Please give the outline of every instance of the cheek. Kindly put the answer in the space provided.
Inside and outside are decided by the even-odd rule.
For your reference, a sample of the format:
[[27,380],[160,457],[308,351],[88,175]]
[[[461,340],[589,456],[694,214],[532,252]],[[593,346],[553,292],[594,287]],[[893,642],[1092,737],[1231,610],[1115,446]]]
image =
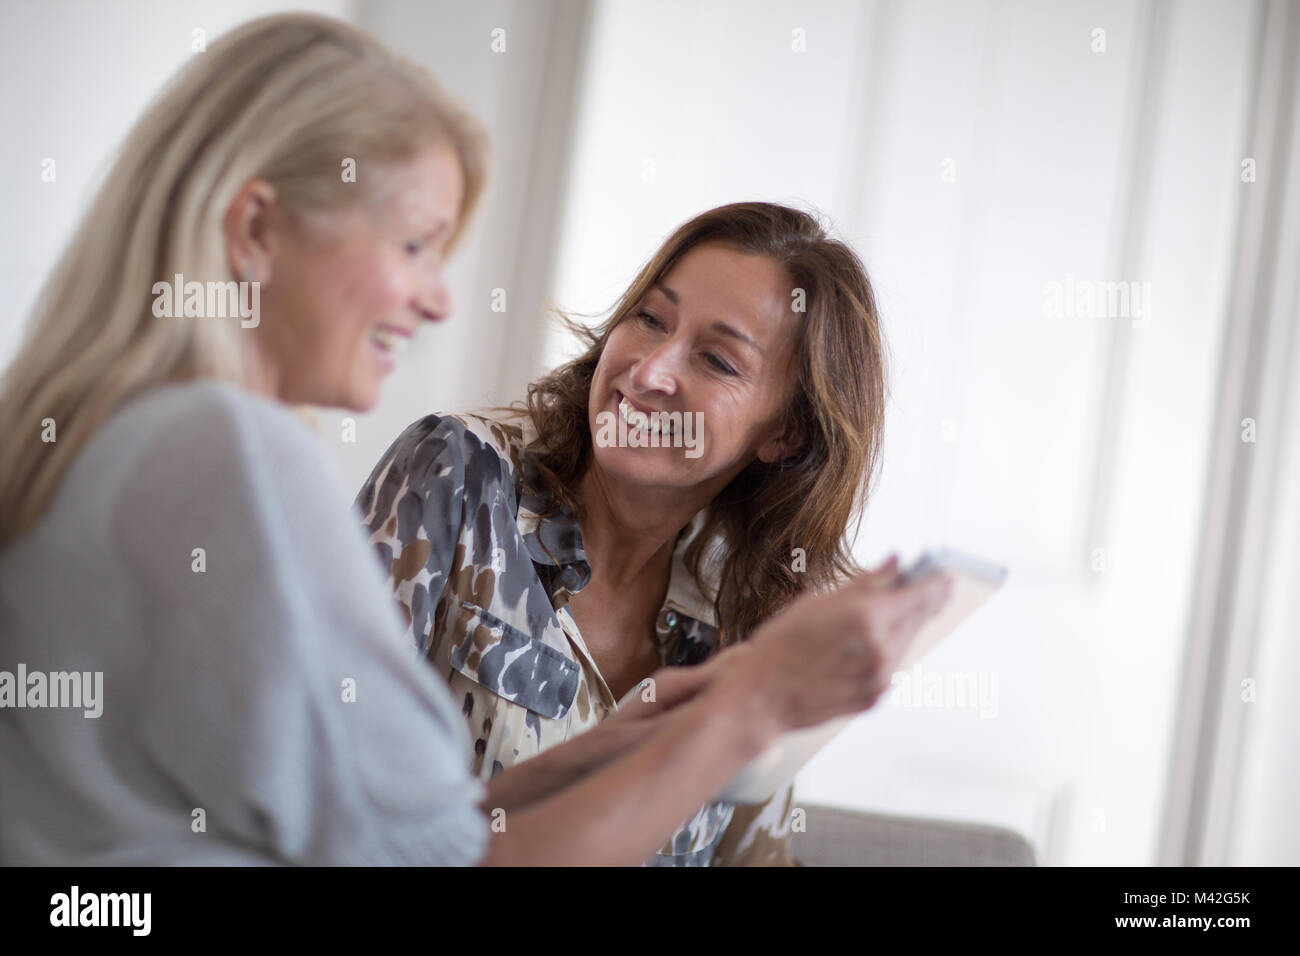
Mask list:
[[350,292],[350,301],[360,311],[369,311],[371,321],[393,311],[402,301],[407,282],[407,269],[400,263],[386,257],[375,256],[365,260],[357,260],[342,280]]
[[653,347],[657,340],[653,334],[641,326],[635,317],[630,316],[624,319],[611,333],[606,344],[605,353],[624,363],[629,363],[642,353]]
[[403,298],[403,272],[379,256],[342,258],[327,266],[315,290],[315,297],[319,306],[318,314],[329,317],[327,328],[321,330],[324,336],[334,339],[354,339],[375,324],[396,311]]
[[733,390],[718,386],[702,406],[705,429],[712,446],[720,457],[728,459],[746,457],[765,439],[765,424],[779,413],[779,409],[769,407],[770,403],[748,390]]
[[593,386],[608,387],[610,379],[629,364],[624,355],[624,336],[620,327],[610,335],[602,352],[593,376]]

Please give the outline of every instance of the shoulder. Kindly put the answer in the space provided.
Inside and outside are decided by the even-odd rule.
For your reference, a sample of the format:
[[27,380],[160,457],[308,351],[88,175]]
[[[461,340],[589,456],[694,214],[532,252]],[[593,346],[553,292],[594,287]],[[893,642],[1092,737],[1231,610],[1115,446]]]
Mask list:
[[177,482],[208,491],[227,483],[245,484],[259,477],[291,482],[295,478],[319,488],[321,476],[343,494],[334,463],[317,437],[293,410],[279,402],[253,394],[235,384],[210,378],[187,382],[156,385],[130,396],[95,432],[73,469],[72,481],[91,481],[100,494],[128,482],[156,485]]
[[193,382],[155,386],[129,400],[105,425],[104,432],[111,441],[131,432],[152,436],[154,446],[169,446],[168,450],[180,452],[179,446],[209,447],[215,444],[228,451],[268,445],[284,449],[286,457],[323,456],[325,451],[307,425],[288,407],[277,401],[254,394],[235,384],[213,379],[201,379]]
[[483,447],[492,451],[513,474],[518,474],[523,458],[524,449],[534,433],[529,416],[519,408],[477,410],[446,416],[463,428],[466,435],[480,443]]
[[[281,402],[252,393],[235,384],[210,379],[155,387],[126,404],[98,437],[113,445],[117,439],[133,442],[139,451],[123,458],[136,499],[149,494],[163,500],[189,495],[192,507],[185,510],[212,513],[213,509],[197,508],[201,504],[241,507],[256,515],[278,511],[285,520],[311,520],[311,516],[346,508],[349,500],[336,464],[325,445],[296,411]],[[133,497],[130,486],[122,490],[122,499]]]
[[389,500],[409,492],[427,495],[443,489],[458,497],[491,498],[495,489],[513,491],[525,440],[525,429],[518,416],[474,412],[457,414],[429,414],[413,422],[398,436],[374,470],[359,496],[360,501]]
[[359,574],[372,565],[354,523],[347,520],[348,496],[329,450],[291,408],[229,384],[202,382],[154,389],[132,401],[113,422],[113,429],[149,427],[151,435],[129,459],[111,500],[111,531],[115,552],[149,592],[165,595],[172,605],[209,609],[214,596],[240,595],[239,604],[249,616],[298,612],[277,604],[277,582],[296,582],[284,592],[288,605],[303,598],[296,581],[328,577],[341,592],[337,574]]

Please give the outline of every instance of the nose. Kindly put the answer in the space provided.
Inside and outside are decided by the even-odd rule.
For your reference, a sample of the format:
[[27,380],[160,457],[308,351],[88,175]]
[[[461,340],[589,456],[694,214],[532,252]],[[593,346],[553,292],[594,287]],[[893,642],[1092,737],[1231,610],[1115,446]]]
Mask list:
[[433,322],[441,322],[450,316],[453,306],[453,301],[449,288],[440,269],[428,289],[417,301],[416,308],[422,319]]
[[677,378],[680,348],[673,341],[666,341],[646,354],[634,367],[630,376],[631,384],[640,392],[656,391],[668,395],[676,394],[677,388]]

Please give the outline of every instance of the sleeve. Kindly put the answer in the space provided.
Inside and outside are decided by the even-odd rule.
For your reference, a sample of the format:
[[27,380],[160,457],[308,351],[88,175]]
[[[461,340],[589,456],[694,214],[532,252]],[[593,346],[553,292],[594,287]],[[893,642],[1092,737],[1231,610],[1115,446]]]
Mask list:
[[731,820],[723,834],[714,855],[712,866],[791,866],[798,865],[791,854],[789,840],[793,807],[793,781],[774,794],[767,803],[760,805],[736,805]]
[[138,473],[126,482],[114,518],[115,537],[150,621],[138,684],[148,690],[118,704],[129,712],[138,758],[166,778],[192,814],[202,809],[206,838],[226,839],[255,849],[279,862],[310,865],[403,863],[449,865],[478,863],[487,852],[488,826],[480,808],[482,785],[469,774],[468,737],[447,691],[405,645],[379,573],[349,512],[347,495],[317,441],[287,414],[209,395],[153,438]]
[[355,503],[406,624],[407,640],[423,654],[428,654],[432,638],[434,612],[447,585],[464,520],[466,467],[464,444],[450,420],[432,414],[410,425],[393,443],[373,470]]

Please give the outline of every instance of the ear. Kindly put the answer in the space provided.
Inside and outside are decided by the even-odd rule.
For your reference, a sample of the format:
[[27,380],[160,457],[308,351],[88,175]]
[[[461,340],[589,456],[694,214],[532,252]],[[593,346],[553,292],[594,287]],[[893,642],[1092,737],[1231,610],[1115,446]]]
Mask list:
[[804,443],[787,428],[777,432],[757,449],[757,458],[765,463],[772,464],[796,456],[802,449]]
[[274,255],[274,244],[271,237],[272,224],[277,214],[275,189],[262,179],[251,179],[238,190],[221,219],[227,259],[233,275],[238,279],[263,282],[270,280]]

